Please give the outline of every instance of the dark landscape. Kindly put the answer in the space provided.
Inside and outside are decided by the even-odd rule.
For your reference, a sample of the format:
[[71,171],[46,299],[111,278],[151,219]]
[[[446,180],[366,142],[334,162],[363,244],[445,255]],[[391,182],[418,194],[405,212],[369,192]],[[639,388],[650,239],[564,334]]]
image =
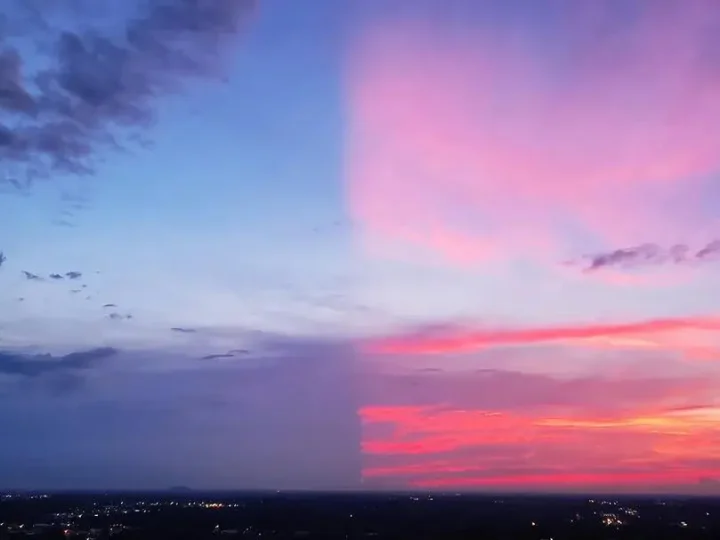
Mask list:
[[264,493],[207,493],[179,490],[160,493],[3,494],[0,504],[0,539],[34,538],[38,540],[56,538],[137,540],[154,539],[268,538],[343,539],[494,539],[535,540],[598,539],[720,539],[720,498],[629,497],[546,496],[404,493],[354,494]]

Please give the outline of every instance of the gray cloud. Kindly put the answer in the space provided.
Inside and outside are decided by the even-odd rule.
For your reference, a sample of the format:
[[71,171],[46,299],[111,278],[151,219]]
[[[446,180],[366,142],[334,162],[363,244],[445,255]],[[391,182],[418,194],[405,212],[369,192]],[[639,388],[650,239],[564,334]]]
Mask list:
[[0,351],[0,373],[8,375],[15,375],[25,377],[36,377],[51,373],[72,373],[93,368],[99,361],[114,355],[119,351],[113,348],[97,348],[91,350],[71,353],[63,356],[54,356],[49,354],[37,355],[27,355]]
[[201,360],[209,360],[216,359],[229,358],[233,358],[234,356],[233,354],[227,353],[224,353],[220,354],[213,354],[207,355],[202,357]]
[[0,253],[0,266],[1,268],[7,259],[3,252],[1,250]]
[[49,277],[54,280],[61,280],[65,278],[60,274],[54,273],[49,275]]
[[77,271],[69,271],[71,272],[66,272],[65,275],[68,279],[74,280],[79,279],[82,277],[82,273]]
[[716,240],[711,242],[703,248],[696,253],[695,258],[701,260],[716,259],[720,258],[720,240]]
[[206,355],[200,358],[203,360],[208,360],[230,358],[236,358],[239,356],[249,355],[250,351],[246,349],[234,349],[228,351],[225,353],[219,353]]
[[42,281],[42,279],[39,275],[26,271],[22,271],[23,274],[27,280],[36,281]]
[[196,329],[190,328],[175,327],[171,328],[171,331],[179,333],[196,333],[197,331]]
[[[88,175],[93,172],[98,149],[123,147],[139,137],[138,131],[147,127],[153,121],[157,98],[178,91],[189,78],[211,78],[218,74],[218,63],[226,37],[238,34],[255,7],[257,0],[228,0],[213,2],[202,0],[146,0],[138,3],[138,14],[130,19],[118,36],[104,35],[95,30],[81,33],[62,31],[56,36],[49,53],[49,67],[31,77],[19,52],[8,43],[0,43],[0,160],[12,171],[24,171],[7,180],[19,189],[28,186],[37,178],[45,178],[54,172]],[[59,8],[44,5],[36,10],[38,38],[48,36],[52,25],[45,21]]]
[[649,243],[610,251],[583,256],[578,262],[585,272],[592,272],[612,267],[628,269],[638,267],[668,264],[681,265],[695,264],[720,260],[720,240],[715,240],[710,242],[702,248],[694,251],[686,244],[677,244],[670,247],[662,247],[656,244]]
[[113,320],[129,320],[133,318],[131,314],[122,314],[117,312],[113,312],[109,314],[108,313],[107,318]]

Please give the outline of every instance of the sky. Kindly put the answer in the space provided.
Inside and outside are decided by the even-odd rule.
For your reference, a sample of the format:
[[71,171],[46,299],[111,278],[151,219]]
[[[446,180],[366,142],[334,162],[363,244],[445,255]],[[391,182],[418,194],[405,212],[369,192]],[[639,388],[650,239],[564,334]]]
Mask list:
[[160,489],[178,485],[199,489],[415,490],[720,494],[720,233],[720,101],[720,8],[714,0],[547,0],[229,0],[212,4],[198,0],[12,0],[0,24],[0,489]]

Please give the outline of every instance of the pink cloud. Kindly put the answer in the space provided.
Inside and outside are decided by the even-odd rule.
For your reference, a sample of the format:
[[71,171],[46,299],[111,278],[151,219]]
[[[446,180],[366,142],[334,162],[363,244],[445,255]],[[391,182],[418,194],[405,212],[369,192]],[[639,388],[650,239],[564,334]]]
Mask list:
[[720,372],[708,369],[688,375],[663,376],[650,373],[624,377],[601,375],[566,377],[496,370],[399,373],[372,373],[361,392],[364,405],[359,411],[362,424],[363,478],[367,485],[451,488],[574,489],[601,487],[628,489],[687,487],[694,490],[704,478],[715,478],[720,467]]
[[[677,318],[655,319],[632,322],[510,328],[457,328],[447,327],[439,330],[423,331],[380,339],[366,343],[365,348],[370,352],[390,354],[425,354],[469,351],[488,347],[555,342],[572,342],[578,344],[617,346],[632,348],[664,348],[685,351],[689,357],[712,358],[717,348],[717,338],[720,331],[720,317],[681,317]],[[703,342],[698,342],[698,335],[710,334],[710,342],[706,335]],[[658,335],[666,341],[658,341]]]
[[399,407],[396,418],[391,418],[392,407],[384,407],[383,422],[391,424],[393,430],[383,435],[373,432],[376,407],[366,407],[360,411],[365,426],[362,446],[365,456],[363,475],[366,481],[389,480],[396,484],[420,487],[532,487],[544,489],[576,486],[662,486],[693,484],[714,475],[720,466],[719,428],[715,420],[689,415],[679,416],[668,410],[658,410],[652,415],[638,416],[631,411],[613,418],[593,417],[548,418],[533,412],[516,413],[458,409],[417,409],[413,415]]
[[581,237],[597,239],[594,247],[614,247],[643,242],[707,241],[715,222],[698,210],[707,187],[706,178],[720,169],[720,68],[709,52],[714,29],[720,24],[720,8],[712,1],[670,0],[643,4],[634,21],[619,25],[604,1],[564,4],[551,40],[536,44],[521,26],[451,28],[426,16],[410,20],[374,18],[363,30],[349,52],[347,79],[348,131],[346,173],[348,203],[365,246],[391,254],[433,256],[454,264],[470,264],[500,256],[556,260],[571,251]]

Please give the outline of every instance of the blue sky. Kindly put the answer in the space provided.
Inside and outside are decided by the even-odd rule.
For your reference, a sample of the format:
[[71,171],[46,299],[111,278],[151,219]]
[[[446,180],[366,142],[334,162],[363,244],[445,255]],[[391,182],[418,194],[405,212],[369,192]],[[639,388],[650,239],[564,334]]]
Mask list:
[[[185,300],[175,292],[156,290],[158,281],[184,286],[180,289],[218,295],[243,293],[243,282],[259,290],[280,286],[295,286],[311,277],[347,273],[352,260],[345,247],[348,225],[332,226],[343,219],[341,184],[337,181],[341,168],[341,130],[337,70],[338,38],[327,23],[333,16],[303,17],[269,3],[263,6],[244,35],[233,38],[232,53],[227,63],[228,84],[188,83],[188,92],[159,101],[156,126],[144,134],[155,142],[151,151],[131,147],[130,154],[105,152],[102,173],[88,179],[56,178],[35,186],[31,198],[3,197],[3,215],[10,215],[9,229],[24,232],[4,242],[9,271],[53,272],[51,266],[81,268],[88,274],[102,271],[102,303],[116,302],[119,294],[128,308],[155,310],[165,321],[193,319],[183,300],[202,312],[195,296]],[[65,310],[79,309],[57,295],[34,306],[29,293],[24,310],[42,309],[44,315],[65,316]],[[54,220],[63,219],[59,212],[69,204],[61,200],[62,195],[83,197],[85,207],[69,220],[75,227],[58,227]],[[20,285],[13,279],[12,291],[5,287],[5,302],[12,303]],[[218,321],[239,316],[212,305]],[[147,295],[146,287],[156,288],[155,295]],[[45,296],[56,292],[45,286]],[[257,287],[260,275],[266,283]],[[315,228],[328,229],[316,235]]]
[[[0,249],[7,259],[0,267],[0,421],[10,443],[0,445],[0,486],[49,488],[262,487],[329,488],[392,487],[571,490],[593,489],[697,491],[715,487],[711,464],[720,459],[718,432],[708,424],[720,411],[716,259],[717,189],[720,112],[710,97],[720,84],[706,51],[714,42],[698,38],[720,10],[700,1],[684,12],[679,1],[623,10],[598,0],[570,9],[562,2],[440,0],[404,1],[260,0],[252,11],[240,0],[202,11],[143,12],[139,3],[64,1],[29,18],[26,4],[17,0],[7,16],[13,33],[0,35],[0,81],[10,97],[0,103]],[[20,189],[33,165],[62,158],[72,165],[93,161],[94,174],[80,175],[57,167]],[[599,438],[613,434],[620,443],[594,470],[585,460]],[[677,421],[695,437],[694,454],[675,439]],[[115,150],[102,144],[109,135],[141,135]],[[98,53],[121,54],[96,64],[85,53],[95,37]],[[660,57],[685,74],[682,84],[667,79]],[[152,0],[148,6],[179,6],[172,0]],[[663,421],[662,438],[649,429]],[[223,32],[236,15],[241,25]]]

